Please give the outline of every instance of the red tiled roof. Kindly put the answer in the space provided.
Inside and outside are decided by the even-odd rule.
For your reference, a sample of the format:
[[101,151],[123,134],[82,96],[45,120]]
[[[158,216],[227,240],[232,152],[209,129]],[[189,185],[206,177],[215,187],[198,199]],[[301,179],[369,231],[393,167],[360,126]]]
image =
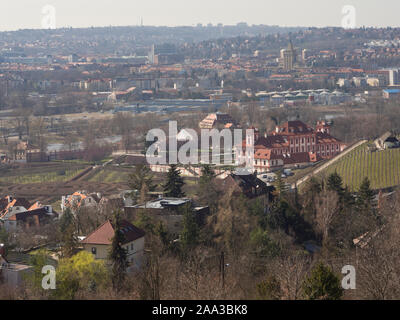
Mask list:
[[341,141],[331,136],[330,134],[321,132],[317,132],[316,134],[317,144],[326,143],[337,143]]
[[[113,237],[114,237],[115,231],[111,221],[107,219],[107,221],[80,242],[86,244],[91,244],[110,245]],[[145,236],[145,232],[143,230],[136,227],[127,221],[123,220],[121,223],[121,231],[123,232],[125,239],[123,243],[124,244],[131,242]]]

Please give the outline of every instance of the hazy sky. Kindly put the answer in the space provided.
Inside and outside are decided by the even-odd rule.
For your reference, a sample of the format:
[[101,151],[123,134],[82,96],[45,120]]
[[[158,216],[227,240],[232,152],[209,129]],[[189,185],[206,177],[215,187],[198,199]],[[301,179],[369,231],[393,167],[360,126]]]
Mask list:
[[206,24],[211,23],[235,24],[239,22],[246,22],[250,24],[260,24],[290,26],[340,26],[343,16],[342,11],[343,5],[353,5],[356,10],[356,26],[399,26],[400,0],[251,0],[1,0],[0,7],[0,30],[13,30],[27,28],[41,28],[43,17],[42,9],[46,5],[52,5],[56,10],[56,27],[63,27],[67,26],[78,27],[120,25],[138,25],[142,16],[145,25],[161,25],[166,26]]

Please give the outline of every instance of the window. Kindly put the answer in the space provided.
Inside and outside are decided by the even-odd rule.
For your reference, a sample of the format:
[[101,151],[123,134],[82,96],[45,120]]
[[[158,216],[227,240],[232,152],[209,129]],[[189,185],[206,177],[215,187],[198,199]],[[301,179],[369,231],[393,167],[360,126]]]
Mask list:
[[131,251],[135,250],[134,249],[133,250],[134,246],[132,242],[131,247]]
[[91,251],[92,253],[92,254],[96,255],[97,253],[97,248],[96,247],[92,247]]

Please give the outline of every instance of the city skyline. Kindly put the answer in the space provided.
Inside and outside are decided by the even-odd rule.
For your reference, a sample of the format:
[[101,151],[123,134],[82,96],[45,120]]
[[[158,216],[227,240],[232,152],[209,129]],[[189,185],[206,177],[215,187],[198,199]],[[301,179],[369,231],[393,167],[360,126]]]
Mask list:
[[48,13],[45,8],[51,5],[55,10],[55,20],[57,28],[68,27],[78,28],[108,26],[133,26],[142,24],[148,26],[194,26],[200,23],[204,25],[213,24],[234,25],[241,22],[258,25],[300,26],[309,27],[341,26],[343,18],[346,14],[342,12],[344,6],[351,6],[355,8],[355,27],[368,26],[377,27],[398,26],[396,14],[400,9],[400,2],[393,0],[386,1],[383,7],[377,0],[339,0],[332,3],[328,1],[305,0],[300,2],[290,0],[274,1],[248,0],[245,7],[242,2],[237,0],[228,1],[217,1],[205,0],[201,2],[187,2],[181,0],[142,2],[135,1],[129,2],[122,0],[98,0],[94,5],[93,1],[81,2],[71,0],[67,3],[59,0],[38,0],[34,2],[26,0],[17,0],[2,6],[4,10],[0,10],[0,31],[9,31],[21,29],[40,29],[43,25],[43,21]]

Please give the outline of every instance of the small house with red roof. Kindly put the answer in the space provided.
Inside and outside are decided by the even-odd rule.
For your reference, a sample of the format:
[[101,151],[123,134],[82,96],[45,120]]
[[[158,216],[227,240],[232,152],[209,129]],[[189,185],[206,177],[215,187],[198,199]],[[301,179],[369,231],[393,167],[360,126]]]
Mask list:
[[[130,268],[140,268],[143,262],[145,238],[145,232],[141,229],[128,222],[129,221],[121,220],[121,231],[124,237],[124,241],[122,243],[122,247],[126,250],[128,263],[130,264]],[[96,259],[101,259],[103,260],[107,259],[115,232],[115,228],[111,220],[108,220],[95,230],[84,239],[81,242],[85,251],[92,253]]]

